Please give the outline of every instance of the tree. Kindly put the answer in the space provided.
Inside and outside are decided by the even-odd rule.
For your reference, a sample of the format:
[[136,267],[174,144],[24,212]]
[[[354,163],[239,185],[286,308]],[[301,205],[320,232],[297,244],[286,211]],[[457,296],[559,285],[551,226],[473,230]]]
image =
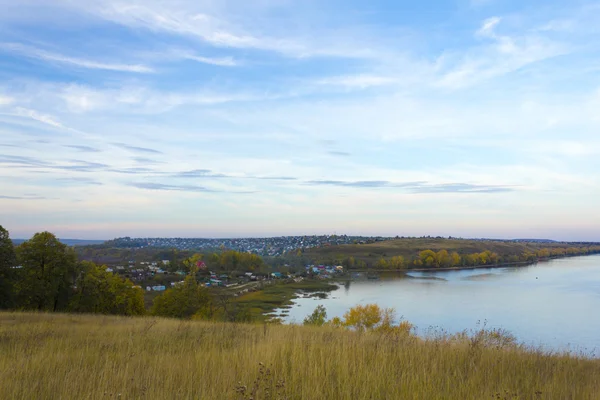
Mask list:
[[14,306],[14,286],[16,275],[15,266],[16,268],[16,255],[14,246],[9,236],[9,232],[0,225],[0,309],[10,308]]
[[334,318],[331,322],[331,326],[349,328],[354,329],[360,332],[370,331],[388,334],[410,334],[414,326],[407,321],[402,321],[396,325],[396,313],[394,308],[381,308],[376,304],[368,304],[366,305],[359,305],[352,308],[343,315],[343,320]]
[[450,256],[451,264],[452,267],[455,267],[461,265],[462,259],[461,261],[461,257],[457,252],[453,252]]
[[326,323],[327,317],[326,308],[322,305],[318,305],[315,309],[312,314],[306,317],[303,322],[304,325],[322,326]]
[[359,331],[372,330],[383,320],[383,311],[377,304],[368,304],[366,305],[359,305],[352,308],[344,314],[344,326],[353,328]]
[[383,257],[379,259],[375,266],[375,268],[380,269],[387,269],[388,267],[388,263]]
[[390,269],[394,269],[398,270],[399,269],[403,269],[405,266],[405,261],[403,257],[401,256],[394,256],[396,257],[392,257],[388,262],[388,265]]
[[437,267],[446,267],[450,266],[451,262],[451,258],[450,255],[447,250],[443,249],[436,253],[435,261]]
[[212,299],[206,288],[202,287],[197,283],[195,275],[198,268],[193,268],[186,277],[182,285],[169,289],[155,299],[153,305],[151,312],[153,315],[178,318],[190,318],[202,309],[209,310],[213,307]]
[[75,294],[70,303],[70,310],[76,312],[109,314],[122,315],[141,315],[145,313],[144,298],[142,289],[134,287],[133,282],[106,271],[106,266],[99,266],[93,263],[83,261],[81,267],[83,272],[77,281]]
[[63,244],[52,234],[48,232],[37,233],[29,240],[20,245],[17,249],[17,258],[22,267],[17,287],[17,292],[19,307],[26,309],[35,309],[41,311],[60,311],[67,307],[73,291],[73,286],[76,276],[76,257],[73,249]]
[[431,250],[424,250],[419,253],[419,259],[421,262],[423,266],[430,267],[434,266],[436,262],[436,256],[437,256],[435,252]]

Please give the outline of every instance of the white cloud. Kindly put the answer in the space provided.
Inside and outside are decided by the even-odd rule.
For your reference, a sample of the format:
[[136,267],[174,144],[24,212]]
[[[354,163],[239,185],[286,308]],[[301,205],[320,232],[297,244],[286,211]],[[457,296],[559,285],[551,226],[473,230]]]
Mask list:
[[65,128],[63,124],[58,121],[55,117],[50,115],[41,113],[35,110],[19,107],[14,110],[17,116],[28,117],[36,121],[58,128]]
[[0,106],[4,106],[12,104],[14,102],[14,98],[6,96],[0,94]]
[[332,77],[320,79],[315,82],[319,85],[324,85],[339,86],[351,88],[360,88],[362,89],[375,86],[381,86],[393,84],[397,82],[397,79],[393,77],[364,74],[360,74],[356,75],[348,75]]
[[492,17],[485,20],[480,28],[477,32],[478,37],[479,36],[486,37],[493,37],[495,36],[494,31],[495,27],[501,22],[501,18],[499,17]]
[[149,73],[154,72],[152,68],[144,65],[136,64],[103,63],[96,61],[72,57],[50,52],[33,47],[17,43],[0,43],[0,49],[17,53],[26,57],[38,59],[45,61],[76,66],[90,69],[94,69],[115,71],[139,73]]

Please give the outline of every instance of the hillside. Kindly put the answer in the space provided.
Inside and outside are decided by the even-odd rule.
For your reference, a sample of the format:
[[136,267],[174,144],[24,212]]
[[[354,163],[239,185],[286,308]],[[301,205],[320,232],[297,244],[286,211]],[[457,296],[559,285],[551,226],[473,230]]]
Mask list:
[[560,355],[549,355],[503,345],[501,335],[494,346],[486,346],[479,340],[424,340],[409,336],[388,336],[315,327],[187,322],[167,319],[12,313],[0,313],[0,399],[138,399],[328,399],[596,399],[600,390],[600,361]]
[[502,258],[508,258],[512,256],[520,256],[526,252],[535,252],[541,249],[566,248],[573,246],[578,247],[582,245],[558,242],[527,242],[459,239],[431,238],[404,238],[365,244],[355,244],[323,247],[305,250],[303,255],[310,259],[327,261],[338,260],[349,257],[364,261],[371,266],[379,259],[397,256],[402,256],[409,261],[417,256],[420,251],[427,250],[437,251],[441,250],[454,251],[462,255],[482,252],[488,250],[498,254]]

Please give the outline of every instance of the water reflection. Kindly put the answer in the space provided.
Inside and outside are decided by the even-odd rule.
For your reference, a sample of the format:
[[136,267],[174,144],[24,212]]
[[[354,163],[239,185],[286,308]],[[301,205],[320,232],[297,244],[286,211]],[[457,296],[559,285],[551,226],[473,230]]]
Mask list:
[[475,328],[477,321],[487,321],[487,328],[505,328],[517,336],[520,341],[537,346],[542,345],[549,349],[566,349],[590,351],[600,347],[600,322],[596,312],[600,309],[600,255],[549,261],[526,267],[430,272],[411,272],[405,275],[382,276],[380,280],[357,279],[344,283],[326,299],[298,299],[286,318],[288,322],[299,322],[319,304],[326,306],[329,317],[340,316],[355,304],[376,303],[385,307],[395,307],[399,315],[417,325],[421,334],[431,327],[438,327],[449,332],[455,332]]

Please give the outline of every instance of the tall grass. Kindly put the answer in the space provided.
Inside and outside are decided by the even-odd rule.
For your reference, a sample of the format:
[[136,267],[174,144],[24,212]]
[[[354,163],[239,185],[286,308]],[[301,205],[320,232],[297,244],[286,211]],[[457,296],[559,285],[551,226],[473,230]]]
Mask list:
[[552,355],[501,344],[494,346],[472,338],[424,340],[406,335],[394,336],[298,326],[257,325],[198,322],[151,318],[133,318],[15,313],[0,313],[0,399],[171,399],[277,399],[583,399],[600,399],[600,361],[564,355]]

